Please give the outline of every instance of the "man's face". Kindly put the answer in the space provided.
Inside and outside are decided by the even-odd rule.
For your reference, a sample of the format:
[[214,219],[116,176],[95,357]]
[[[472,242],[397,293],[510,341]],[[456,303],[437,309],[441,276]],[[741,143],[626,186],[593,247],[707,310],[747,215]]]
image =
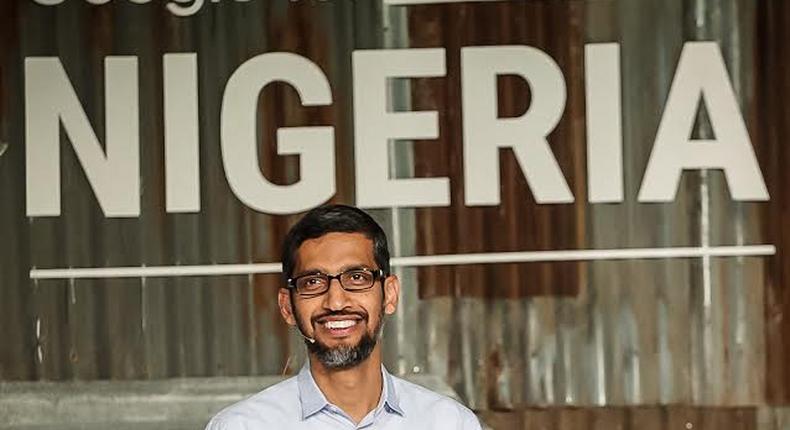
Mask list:
[[[309,350],[326,366],[332,368],[343,368],[352,367],[367,358],[376,343],[384,315],[393,313],[396,308],[399,289],[397,278],[391,275],[384,281],[384,289],[378,280],[372,288],[363,291],[350,292],[343,289],[338,280],[332,280],[326,293],[314,297],[291,294],[285,289],[280,289],[279,300],[282,315],[289,324],[298,326],[304,335],[316,341],[307,343]],[[293,277],[318,271],[332,275],[355,268],[379,269],[374,258],[372,241],[360,233],[329,233],[318,238],[304,241],[297,251]]]

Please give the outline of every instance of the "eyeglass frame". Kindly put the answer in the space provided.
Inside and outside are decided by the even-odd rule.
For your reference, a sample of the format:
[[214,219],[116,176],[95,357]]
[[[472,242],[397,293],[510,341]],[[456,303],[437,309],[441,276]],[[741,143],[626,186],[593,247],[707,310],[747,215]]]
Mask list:
[[[294,292],[301,296],[314,297],[322,295],[329,291],[333,279],[337,279],[339,284],[344,291],[353,292],[361,292],[370,290],[377,282],[387,278],[383,269],[372,269],[364,267],[353,267],[345,270],[334,275],[332,275],[319,271],[314,271],[306,273],[287,279],[286,283],[289,290]],[[346,274],[354,271],[366,271],[373,275],[373,280],[370,286],[358,289],[350,289],[343,285],[341,277]],[[325,289],[317,293],[299,293],[297,285],[298,279],[308,276],[315,276],[320,274],[326,278],[326,285]]]

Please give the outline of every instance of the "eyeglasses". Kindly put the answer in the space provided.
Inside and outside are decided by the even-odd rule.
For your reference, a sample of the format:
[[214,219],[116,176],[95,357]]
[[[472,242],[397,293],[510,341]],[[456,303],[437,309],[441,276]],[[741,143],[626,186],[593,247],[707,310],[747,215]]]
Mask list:
[[295,290],[299,295],[314,296],[324,294],[329,288],[330,284],[333,279],[337,279],[344,290],[354,292],[364,291],[372,287],[376,281],[384,277],[384,272],[380,269],[354,268],[334,275],[330,275],[320,272],[309,273],[292,278],[287,280],[288,287]]

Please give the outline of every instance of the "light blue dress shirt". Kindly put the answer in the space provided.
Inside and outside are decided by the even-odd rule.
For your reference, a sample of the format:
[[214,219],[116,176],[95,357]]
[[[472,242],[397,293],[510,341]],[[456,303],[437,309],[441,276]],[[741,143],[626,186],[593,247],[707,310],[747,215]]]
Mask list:
[[401,429],[416,430],[423,429],[437,430],[446,429],[481,430],[480,424],[476,417],[469,409],[452,399],[391,375],[382,366],[383,386],[378,406],[370,412],[357,424],[342,410],[329,402],[319,389],[306,363],[297,376],[288,379],[224,409],[208,423],[206,430],[244,430],[285,429],[310,430],[329,429],[374,429],[390,430]]

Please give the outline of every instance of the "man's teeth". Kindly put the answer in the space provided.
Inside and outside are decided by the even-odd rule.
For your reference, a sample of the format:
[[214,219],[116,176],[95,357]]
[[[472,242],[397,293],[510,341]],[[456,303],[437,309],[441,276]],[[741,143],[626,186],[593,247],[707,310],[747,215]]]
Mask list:
[[357,323],[356,322],[355,320],[340,320],[336,321],[327,321],[325,324],[326,327],[330,329],[340,329],[347,328],[352,326]]

